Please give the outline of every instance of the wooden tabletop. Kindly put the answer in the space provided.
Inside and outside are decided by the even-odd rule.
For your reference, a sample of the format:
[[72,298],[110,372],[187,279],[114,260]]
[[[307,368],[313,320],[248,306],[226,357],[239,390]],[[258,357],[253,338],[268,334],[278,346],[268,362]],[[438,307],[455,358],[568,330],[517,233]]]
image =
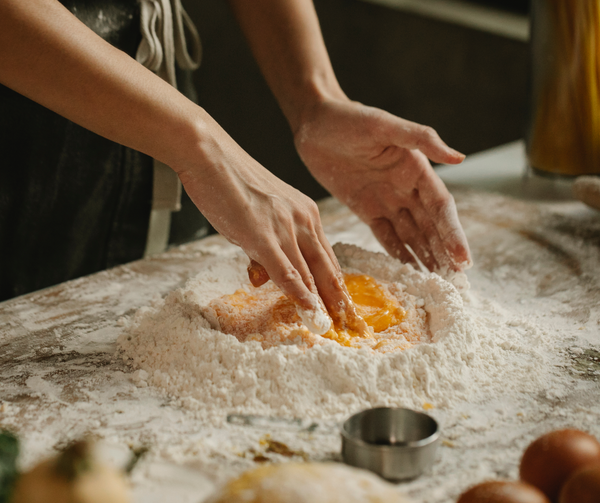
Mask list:
[[[194,414],[173,405],[173,399],[150,389],[140,391],[130,381],[131,370],[117,356],[115,342],[122,329],[119,320],[180,286],[201,270],[205,262],[238,250],[220,236],[212,236],[155,256],[0,303],[0,425],[18,431],[25,441],[22,463],[26,466],[72,439],[88,434],[134,446],[142,444],[158,445],[154,461],[180,463],[169,454],[170,442],[184,434],[190,439],[208,434],[197,427]],[[573,397],[562,397],[558,406],[577,423],[593,420],[600,425],[600,410],[597,405],[600,388],[600,343],[600,335],[600,214],[568,199],[551,201],[511,197],[459,183],[451,186],[476,264],[469,274],[473,290],[526,317],[543,313],[560,328],[574,351],[558,347],[562,364],[550,363],[575,383]],[[379,249],[371,233],[347,208],[331,198],[320,203],[323,222],[330,240],[350,242],[369,249]],[[215,453],[210,461],[197,462],[195,467],[212,478],[236,463]],[[136,496],[140,502],[156,492],[158,478],[148,473],[140,475]],[[530,418],[529,431],[555,423],[556,417],[548,414],[544,397],[531,398],[540,401],[540,415]],[[211,485],[207,480],[203,487],[180,493],[180,501],[200,501]],[[446,501],[459,490],[459,482],[450,482],[429,501]],[[417,502],[429,489],[425,480],[409,486]],[[336,448],[337,438],[331,438],[316,458],[324,459]],[[436,476],[446,481],[455,463],[449,462]],[[456,448],[451,455],[459,459],[469,453]],[[193,454],[181,455],[188,467]],[[484,170],[486,157],[478,161]],[[145,402],[142,418],[140,403]],[[505,469],[495,465],[495,472]],[[168,494],[177,490],[171,485]],[[168,486],[168,475],[162,481]]]

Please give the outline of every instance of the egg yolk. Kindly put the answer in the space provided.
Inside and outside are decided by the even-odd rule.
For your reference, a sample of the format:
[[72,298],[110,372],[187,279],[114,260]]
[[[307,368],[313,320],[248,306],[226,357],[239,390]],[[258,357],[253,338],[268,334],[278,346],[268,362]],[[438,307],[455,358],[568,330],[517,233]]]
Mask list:
[[[251,334],[264,333],[292,323],[300,323],[300,318],[296,312],[295,304],[281,293],[274,285],[265,286],[249,291],[242,289],[221,298],[214,306],[223,331],[231,334],[243,340]],[[335,317],[331,329],[322,336],[345,346],[351,346],[353,339],[370,337],[402,322],[407,315],[398,300],[373,278],[363,274],[344,274],[344,280],[349,294],[355,306],[357,314],[362,317],[373,332],[361,335],[345,324],[339,317]]]
[[[356,308],[357,314],[364,319],[368,326],[372,328],[375,333],[383,332],[390,327],[399,324],[405,317],[405,312],[400,305],[397,299],[393,296],[370,276],[362,274],[345,274],[344,279],[348,292]],[[351,338],[360,336],[354,330],[343,325],[341,321],[335,319],[332,328],[322,336],[346,346],[351,346]]]

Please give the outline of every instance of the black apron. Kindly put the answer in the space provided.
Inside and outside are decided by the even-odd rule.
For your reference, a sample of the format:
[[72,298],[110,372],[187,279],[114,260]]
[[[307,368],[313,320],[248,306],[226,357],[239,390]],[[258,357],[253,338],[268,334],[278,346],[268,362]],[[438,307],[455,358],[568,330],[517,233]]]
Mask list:
[[[73,123],[0,84],[0,301],[134,260],[141,258],[145,249],[151,205],[153,169],[152,159],[145,155],[105,139]],[[134,57],[141,39],[140,30],[139,6],[136,0],[62,0],[63,4],[91,29],[114,46]],[[182,213],[174,214],[171,232],[172,241],[179,243],[206,233],[207,224],[188,198],[184,196]],[[178,71],[177,76],[181,91],[195,101],[190,73]]]

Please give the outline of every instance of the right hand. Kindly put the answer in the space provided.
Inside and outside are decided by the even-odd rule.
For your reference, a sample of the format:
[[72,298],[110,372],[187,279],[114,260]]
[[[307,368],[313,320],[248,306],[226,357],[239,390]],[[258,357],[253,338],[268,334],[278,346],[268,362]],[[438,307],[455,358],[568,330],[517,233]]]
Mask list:
[[298,152],[313,175],[336,197],[368,224],[376,237],[390,255],[407,263],[418,264],[406,245],[429,270],[464,270],[471,266],[470,250],[452,196],[429,163],[428,157],[437,162],[456,164],[462,162],[465,156],[448,147],[432,129],[400,118],[376,108],[368,107],[344,98],[319,102],[304,119],[295,135]]
[[304,310],[318,309],[319,296],[334,320],[354,320],[353,324],[362,334],[367,328],[356,313],[343,281],[341,269],[323,230],[317,205],[314,201],[276,177],[252,158],[215,123],[208,134],[203,136],[199,159],[179,166],[176,170],[189,196],[218,232],[231,242],[241,247],[252,261],[263,266],[262,283],[271,278],[281,291]]

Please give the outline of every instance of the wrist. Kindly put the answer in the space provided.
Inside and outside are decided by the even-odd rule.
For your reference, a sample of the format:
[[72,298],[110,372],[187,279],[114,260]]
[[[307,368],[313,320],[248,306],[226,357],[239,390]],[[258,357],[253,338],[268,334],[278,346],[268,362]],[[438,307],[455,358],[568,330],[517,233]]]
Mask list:
[[339,85],[334,75],[319,75],[317,74],[305,79],[299,86],[298,90],[295,94],[295,99],[291,100],[287,103],[280,104],[294,136],[301,130],[303,126],[312,120],[321,106],[327,102],[340,100],[345,101],[350,101]]
[[191,170],[196,171],[210,169],[210,156],[214,154],[219,142],[217,138],[225,133],[206,111],[200,107],[194,105],[194,109],[182,114],[171,124],[163,130],[160,143],[156,145],[157,153],[151,155],[167,165],[180,176]]

